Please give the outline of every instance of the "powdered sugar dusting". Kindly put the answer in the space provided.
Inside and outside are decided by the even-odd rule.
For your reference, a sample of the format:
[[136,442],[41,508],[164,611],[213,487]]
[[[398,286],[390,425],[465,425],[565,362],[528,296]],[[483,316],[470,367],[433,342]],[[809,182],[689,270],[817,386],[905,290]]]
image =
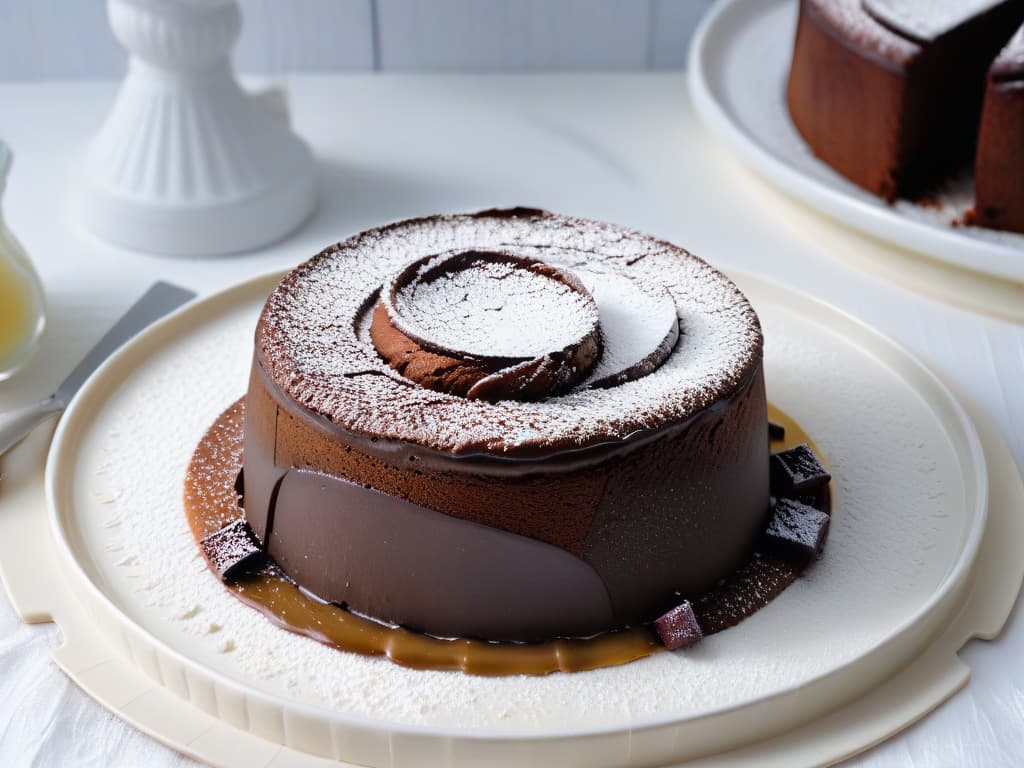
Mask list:
[[[532,271],[515,262],[477,260],[428,280],[413,281],[397,289],[392,303],[396,311],[391,320],[408,335],[421,340],[427,340],[446,350],[484,357],[532,358],[567,347],[592,332],[597,322],[597,308],[592,299],[563,282]],[[442,256],[424,265],[420,272],[427,272],[446,259]]]
[[[413,220],[366,232],[329,249],[292,272],[268,299],[257,338],[260,359],[274,380],[300,404],[357,433],[454,452],[486,450],[504,455],[553,442],[574,447],[619,440],[637,431],[685,419],[733,391],[747,380],[761,360],[761,332],[756,316],[746,299],[726,277],[684,250],[641,233],[601,223],[546,214],[517,216],[465,215]],[[387,365],[356,331],[357,319],[378,288],[407,263],[434,254],[471,249],[504,251],[574,270],[597,267],[656,287],[673,299],[682,335],[669,359],[649,375],[611,389],[580,389],[536,403],[509,401],[489,403],[408,386],[386,375]]]
[[648,374],[670,356],[678,337],[678,322],[675,303],[664,289],[645,291],[633,281],[616,274],[589,272],[577,272],[580,278],[594,297],[599,310],[603,348],[602,357],[584,383],[586,387],[594,382],[615,381]]
[[862,0],[865,9],[876,18],[896,30],[916,40],[931,41],[951,31],[962,24],[1002,4],[1006,0]]
[[991,72],[995,77],[1005,77],[1024,74],[1024,25],[1017,31],[995,60]]
[[921,49],[917,43],[889,29],[873,17],[864,7],[864,0],[807,0],[812,8],[821,16],[843,31],[848,38],[860,45],[875,52],[883,58],[905,63],[920,53]]

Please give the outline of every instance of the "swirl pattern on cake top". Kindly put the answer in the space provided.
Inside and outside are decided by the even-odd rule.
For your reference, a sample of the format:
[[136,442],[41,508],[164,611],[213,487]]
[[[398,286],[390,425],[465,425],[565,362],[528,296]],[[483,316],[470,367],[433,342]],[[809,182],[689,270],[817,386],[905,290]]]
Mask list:
[[371,320],[370,335],[377,352],[399,373],[430,389],[491,401],[540,397],[561,392],[584,377],[602,355],[602,340],[597,303],[575,275],[536,260],[520,258],[504,252],[471,251],[424,258],[406,267],[385,284]]
[[[431,217],[371,230],[328,249],[291,273],[268,299],[257,332],[257,357],[273,381],[298,403],[350,432],[456,454],[477,452],[513,456],[621,441],[670,421],[682,421],[736,389],[760,363],[762,338],[755,312],[735,286],[720,273],[682,249],[639,232],[595,222],[521,209],[514,216],[507,213]],[[393,372],[361,329],[383,286],[411,261],[461,250],[492,250],[539,261],[577,274],[587,288],[616,276],[630,281],[618,293],[633,291],[636,300],[650,294],[670,297],[681,336],[671,355],[641,376],[613,388],[585,386],[537,402],[476,400],[420,387]],[[633,301],[610,311],[629,316],[641,327],[665,326],[667,300]],[[630,354],[629,337],[620,343],[622,357]],[[657,343],[673,337],[670,325]]]

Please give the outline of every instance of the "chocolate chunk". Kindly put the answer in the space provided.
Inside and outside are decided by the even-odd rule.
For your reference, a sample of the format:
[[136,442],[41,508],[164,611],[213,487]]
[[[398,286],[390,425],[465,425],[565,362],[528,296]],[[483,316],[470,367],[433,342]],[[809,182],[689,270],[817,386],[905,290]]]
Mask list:
[[203,538],[200,544],[203,553],[212,568],[224,580],[229,580],[247,571],[258,568],[264,562],[264,553],[260,543],[244,519],[237,519],[218,531]]
[[774,509],[774,514],[765,531],[763,542],[763,550],[768,554],[779,556],[800,567],[805,567],[819,555],[823,547],[829,529],[830,517],[825,513],[813,507],[791,499],[777,499]]
[[785,439],[785,429],[782,425],[769,421],[768,424],[769,441],[780,441]]
[[702,640],[703,634],[690,602],[685,601],[680,605],[669,611],[655,621],[655,628],[665,647],[669,650],[674,650],[690,646]]
[[770,459],[771,473],[771,490],[773,495],[790,497],[812,491],[826,484],[831,480],[831,476],[824,468],[807,444],[802,444],[796,447],[773,454]]

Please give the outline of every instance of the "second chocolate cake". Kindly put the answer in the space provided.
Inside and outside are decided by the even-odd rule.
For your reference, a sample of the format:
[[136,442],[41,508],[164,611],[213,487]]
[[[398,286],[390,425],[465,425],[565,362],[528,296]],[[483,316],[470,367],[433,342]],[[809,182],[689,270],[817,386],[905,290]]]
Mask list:
[[935,193],[944,182],[967,168],[976,157],[977,201],[969,223],[1024,232],[1024,187],[1019,180],[1024,147],[1020,79],[1020,40],[997,56],[1024,20],[1024,0],[800,0],[798,23],[786,93],[788,109],[794,125],[816,155],[850,181],[892,202],[897,197],[916,199]]
[[688,598],[700,596],[748,559],[769,518],[769,451],[760,324],[746,299],[726,277],[684,250],[633,230],[526,209],[412,220],[365,232],[326,250],[290,273],[270,296],[260,317],[245,415],[242,491],[245,517],[267,555],[302,588],[364,616],[439,636],[518,642],[587,636],[656,619]]

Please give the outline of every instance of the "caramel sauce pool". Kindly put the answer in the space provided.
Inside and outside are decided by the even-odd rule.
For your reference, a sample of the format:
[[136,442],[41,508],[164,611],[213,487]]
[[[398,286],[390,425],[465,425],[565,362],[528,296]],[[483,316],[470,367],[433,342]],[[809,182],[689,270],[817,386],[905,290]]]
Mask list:
[[[587,639],[562,639],[539,643],[499,643],[468,639],[440,639],[372,621],[303,592],[272,564],[225,586],[239,599],[262,613],[275,625],[339,649],[371,656],[385,655],[397,664],[420,669],[457,670],[476,675],[497,676],[517,674],[542,675],[558,671],[573,672],[623,664],[664,650],[651,628],[641,627],[606,633]],[[243,515],[235,482],[241,467],[244,401],[238,401],[220,416],[201,441],[192,458],[185,482],[185,512],[196,542]],[[771,601],[796,579],[799,573],[784,561],[755,557],[712,592],[692,602],[705,635],[731,627]],[[772,442],[773,451],[807,443],[821,456],[809,437],[793,419],[769,404],[768,419],[785,427],[786,440]]]

